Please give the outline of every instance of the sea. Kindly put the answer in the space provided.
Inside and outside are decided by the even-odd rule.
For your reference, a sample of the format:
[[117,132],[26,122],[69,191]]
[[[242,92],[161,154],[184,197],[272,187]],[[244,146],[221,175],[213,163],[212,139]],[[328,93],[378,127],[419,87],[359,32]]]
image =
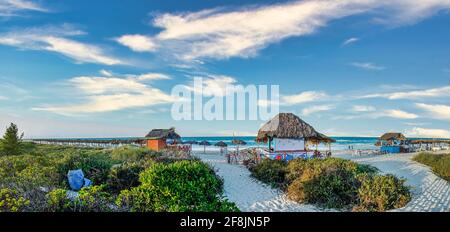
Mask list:
[[[182,140],[185,141],[195,141],[199,142],[204,141],[208,141],[212,146],[206,146],[206,151],[220,150],[220,148],[214,146],[215,143],[222,141],[228,145],[228,149],[233,149],[237,146],[231,143],[235,139],[243,140],[247,145],[239,145],[239,148],[263,147],[267,147],[268,145],[255,142],[256,137],[250,136],[238,136],[234,137],[230,136],[220,136],[218,137],[183,137]],[[331,149],[334,151],[343,151],[351,149],[356,150],[369,150],[378,149],[375,145],[378,139],[377,137],[331,137],[337,141],[331,144]],[[195,145],[195,143],[192,147],[194,151],[204,151],[205,147],[201,145]],[[318,150],[327,150],[329,147],[322,144],[318,146]]]

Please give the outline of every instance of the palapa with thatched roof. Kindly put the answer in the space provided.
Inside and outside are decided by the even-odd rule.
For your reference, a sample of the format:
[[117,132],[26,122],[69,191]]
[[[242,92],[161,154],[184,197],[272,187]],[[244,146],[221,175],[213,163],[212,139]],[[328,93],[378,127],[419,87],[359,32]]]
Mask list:
[[391,132],[383,134],[380,138],[380,140],[387,141],[394,140],[403,141],[407,140],[405,136],[401,133],[395,132]]
[[149,149],[153,150],[158,151],[167,147],[167,139],[174,140],[175,142],[180,141],[181,138],[182,137],[175,132],[175,128],[171,127],[173,128],[167,129],[154,129],[147,134],[145,138],[147,142],[146,141],[146,145]]
[[297,116],[291,113],[280,113],[261,127],[256,138],[257,142],[266,142],[271,140],[274,138],[297,139],[304,139],[316,143],[322,142],[327,143],[335,142],[335,140],[324,135],[318,132],[310,125],[301,119]]
[[154,129],[148,133],[145,137],[147,138],[156,139],[169,139],[178,140],[182,137],[175,132],[175,128],[171,127],[173,128],[167,129]]
[[[325,156],[331,156],[331,143],[335,142],[335,140],[323,134],[318,132],[310,125],[292,113],[280,113],[261,127],[258,133],[256,140],[258,142],[268,143],[269,147],[269,153],[268,157],[271,158],[287,160],[300,157],[312,157],[314,156],[319,157],[323,155],[318,150],[318,144],[323,143],[328,144],[328,151]],[[316,145],[315,152],[310,152],[308,145]],[[274,142],[274,148],[272,148],[272,142]]]

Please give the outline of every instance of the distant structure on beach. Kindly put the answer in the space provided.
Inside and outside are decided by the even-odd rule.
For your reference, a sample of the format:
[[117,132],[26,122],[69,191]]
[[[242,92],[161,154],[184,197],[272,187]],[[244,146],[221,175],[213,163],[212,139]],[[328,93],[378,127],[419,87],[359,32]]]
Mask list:
[[[323,134],[316,131],[312,126],[305,122],[297,116],[291,113],[280,113],[261,127],[256,138],[257,142],[269,143],[269,149],[268,151],[270,158],[281,159],[291,159],[301,157],[321,156],[321,154],[317,151],[317,147],[319,143],[323,143],[328,144],[330,149],[331,150],[330,144],[336,141]],[[309,148],[310,144],[316,146],[316,151],[311,152]],[[326,154],[331,156],[331,151]]]
[[405,147],[407,139],[402,133],[394,132],[390,132],[382,135],[376,145],[381,146],[380,151],[383,153],[397,153],[404,152],[406,151],[406,147]]
[[181,140],[181,136],[175,132],[175,128],[171,128],[169,129],[154,129],[148,133],[145,137],[146,143],[146,147],[147,147],[152,150],[157,151],[167,148],[168,143],[176,143],[180,141]]
[[430,151],[449,150],[450,140],[446,139],[409,139],[405,137],[402,133],[394,132],[390,132],[384,134],[380,137],[375,145],[380,147],[380,152],[386,154],[392,154],[406,152],[426,151]]

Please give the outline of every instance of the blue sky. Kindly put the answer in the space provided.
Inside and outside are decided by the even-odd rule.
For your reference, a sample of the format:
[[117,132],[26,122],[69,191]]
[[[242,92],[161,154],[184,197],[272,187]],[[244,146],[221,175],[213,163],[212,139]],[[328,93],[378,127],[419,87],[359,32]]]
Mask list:
[[194,77],[202,77],[213,84],[207,87],[214,91],[224,83],[248,85],[280,85],[280,111],[295,113],[320,131],[333,136],[378,136],[387,131],[399,131],[413,137],[450,137],[450,4],[450,0],[392,0],[388,1],[360,0],[327,1],[323,0],[297,1],[151,1],[135,0],[126,2],[117,0],[104,1],[0,0],[0,124],[2,129],[10,122],[16,122],[28,137],[96,137],[141,136],[152,128],[175,127],[184,136],[245,135],[254,135],[263,121],[173,121],[170,112],[172,102],[171,89],[176,85],[189,85]]

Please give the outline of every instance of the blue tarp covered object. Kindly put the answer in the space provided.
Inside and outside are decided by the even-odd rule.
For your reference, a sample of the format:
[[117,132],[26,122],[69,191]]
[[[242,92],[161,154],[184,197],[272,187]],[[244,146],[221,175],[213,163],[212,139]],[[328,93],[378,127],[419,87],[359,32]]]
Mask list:
[[81,188],[91,186],[92,184],[92,182],[88,179],[84,178],[84,175],[82,170],[80,169],[76,170],[70,170],[68,173],[68,181],[71,189],[75,191],[79,191]]

